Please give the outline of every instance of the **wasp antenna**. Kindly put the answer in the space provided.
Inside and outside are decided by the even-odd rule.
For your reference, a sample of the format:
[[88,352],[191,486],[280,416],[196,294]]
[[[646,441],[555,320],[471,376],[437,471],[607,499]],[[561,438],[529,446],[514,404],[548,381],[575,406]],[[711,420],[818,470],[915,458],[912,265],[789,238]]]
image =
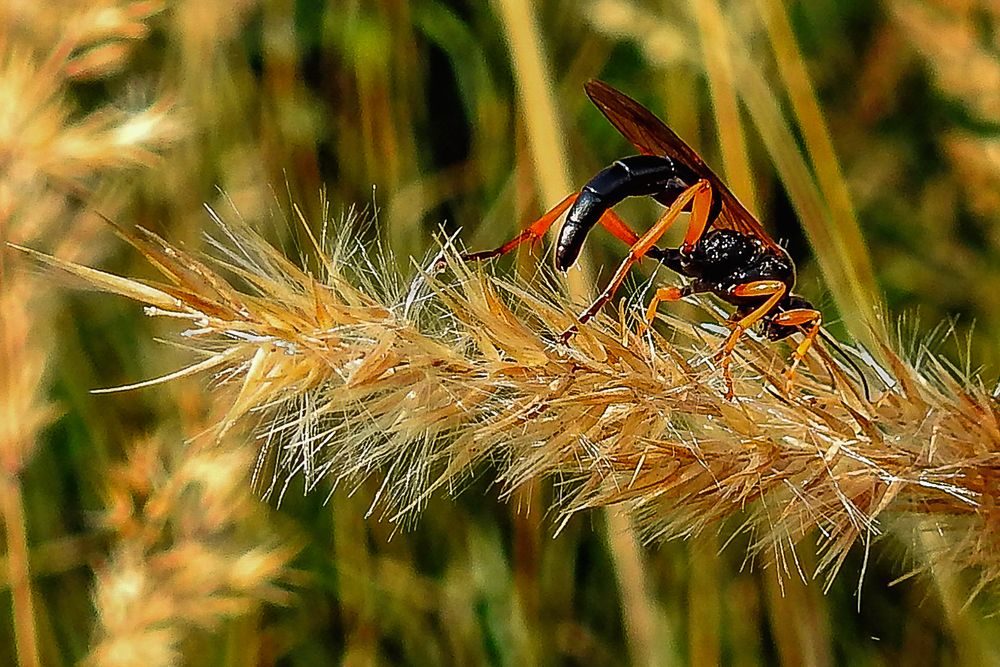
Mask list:
[[862,384],[865,396],[866,402],[872,403],[872,398],[869,385],[866,376],[860,367],[848,354],[844,349],[840,342],[828,334],[821,328],[819,333],[824,342],[837,352],[842,359],[857,372]]

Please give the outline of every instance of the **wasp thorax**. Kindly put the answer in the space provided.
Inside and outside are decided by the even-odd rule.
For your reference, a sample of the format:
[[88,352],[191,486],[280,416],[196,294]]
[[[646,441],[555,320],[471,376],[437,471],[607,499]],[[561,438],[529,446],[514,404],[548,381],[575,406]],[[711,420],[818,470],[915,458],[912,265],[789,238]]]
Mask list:
[[688,270],[704,278],[714,275],[727,275],[734,269],[743,265],[760,250],[761,244],[756,238],[730,230],[712,230],[705,234],[685,257]]

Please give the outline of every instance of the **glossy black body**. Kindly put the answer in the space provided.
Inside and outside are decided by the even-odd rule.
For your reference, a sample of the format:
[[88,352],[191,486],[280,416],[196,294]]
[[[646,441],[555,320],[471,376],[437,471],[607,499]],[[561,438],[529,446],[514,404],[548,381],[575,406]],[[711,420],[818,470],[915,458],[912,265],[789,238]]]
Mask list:
[[799,328],[778,325],[772,321],[773,315],[787,310],[800,309],[815,309],[806,299],[791,293],[795,280],[795,267],[785,252],[777,252],[755,237],[731,230],[711,229],[698,240],[690,254],[680,249],[670,248],[650,253],[671,269],[693,279],[686,291],[691,294],[710,292],[727,302],[737,306],[736,319],[746,315],[767,301],[767,296],[739,296],[734,292],[738,286],[762,280],[779,280],[787,286],[787,292],[771,312],[761,319],[762,331],[769,340],[780,340],[794,333]]
[[618,160],[598,173],[583,187],[568,214],[559,235],[555,255],[557,269],[566,271],[578,258],[586,235],[598,222],[603,213],[627,197],[638,196],[650,196],[666,206],[670,205],[677,197],[699,179],[694,171],[680,162],[664,156],[638,155]]
[[[753,235],[730,229],[714,229],[711,224],[720,211],[714,196],[706,231],[688,252],[684,248],[652,249],[646,254],[693,281],[682,289],[684,294],[709,292],[738,307],[733,318],[740,319],[768,301],[768,296],[738,296],[736,288],[756,281],[775,280],[784,283],[787,289],[785,296],[760,320],[763,333],[769,340],[780,340],[799,330],[798,326],[783,326],[772,322],[775,314],[794,309],[814,309],[807,300],[791,293],[796,277],[794,263],[784,250]],[[669,157],[641,155],[620,159],[597,174],[583,187],[560,232],[556,249],[556,266],[561,270],[567,270],[578,258],[586,235],[609,208],[630,196],[650,196],[667,207],[682,193],[697,182],[698,177],[691,168]]]

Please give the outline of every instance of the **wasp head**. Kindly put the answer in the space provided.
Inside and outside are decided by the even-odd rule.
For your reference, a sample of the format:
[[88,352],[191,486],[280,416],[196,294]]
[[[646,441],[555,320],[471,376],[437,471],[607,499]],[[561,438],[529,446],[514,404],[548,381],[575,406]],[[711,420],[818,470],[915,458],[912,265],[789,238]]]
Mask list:
[[[773,341],[781,340],[788,337],[793,334],[802,330],[800,326],[787,326],[774,323],[773,318],[765,318],[762,322],[762,332],[767,339]],[[809,301],[802,297],[794,294],[789,294],[783,299],[782,299],[772,313],[775,315],[786,311],[802,309],[809,310],[814,310],[815,308]]]

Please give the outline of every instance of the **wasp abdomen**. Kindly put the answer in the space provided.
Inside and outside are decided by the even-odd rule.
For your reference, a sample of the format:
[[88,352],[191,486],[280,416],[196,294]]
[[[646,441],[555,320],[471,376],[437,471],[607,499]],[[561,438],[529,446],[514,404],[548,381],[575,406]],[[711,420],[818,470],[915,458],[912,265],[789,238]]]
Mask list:
[[620,159],[598,173],[582,188],[563,225],[557,242],[555,258],[557,269],[565,271],[577,260],[587,234],[606,211],[627,197],[656,195],[658,200],[672,193],[674,198],[697,180],[689,168],[668,157],[651,155],[639,155]]

